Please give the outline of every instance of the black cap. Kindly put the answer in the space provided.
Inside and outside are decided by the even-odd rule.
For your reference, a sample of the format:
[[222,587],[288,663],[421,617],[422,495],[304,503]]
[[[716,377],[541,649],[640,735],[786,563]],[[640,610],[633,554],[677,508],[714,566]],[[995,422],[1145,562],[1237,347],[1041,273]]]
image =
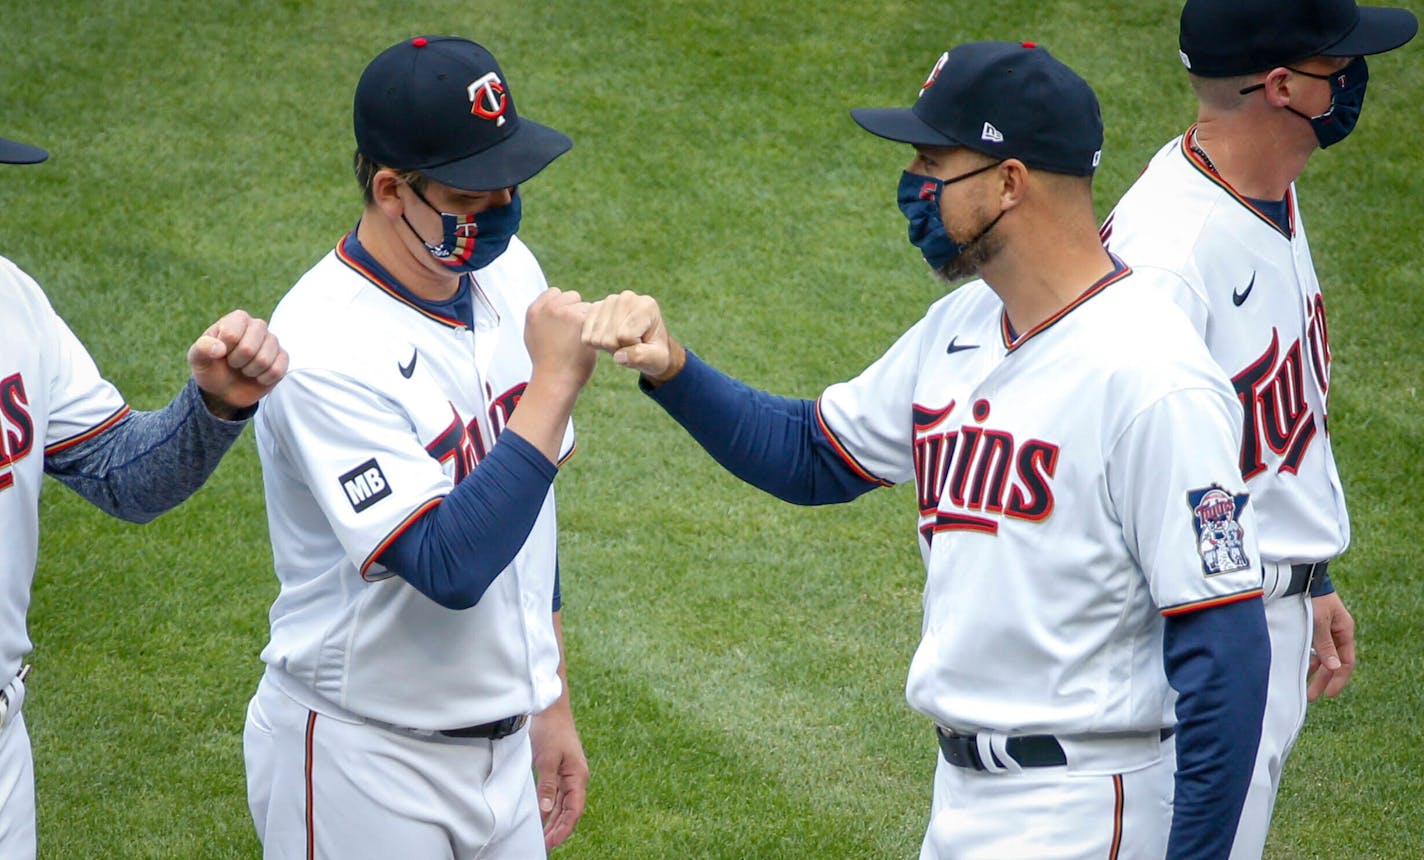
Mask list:
[[358,150],[369,160],[386,167],[417,172],[443,184],[470,191],[497,190],[525,182],[573,146],[564,134],[519,116],[509,86],[494,57],[484,47],[463,38],[429,36],[404,41],[385,50],[366,67],[357,86],[354,103],[354,127]]
[[1419,25],[1413,13],[1405,9],[1356,5],[1355,0],[1187,0],[1181,14],[1179,42],[1181,60],[1192,73],[1204,77],[1232,77],[1267,71],[1316,56],[1351,57],[1378,54],[1398,48],[1414,37]]
[[869,132],[888,139],[918,145],[964,147],[998,158],[1017,158],[1030,168],[1081,176],[1092,175],[1099,162],[1103,140],[1103,125],[1098,101],[1091,87],[1077,74],[1032,42],[984,42],[959,45],[940,57],[912,108],[864,108],[852,110],[852,118]]
[[48,153],[43,149],[33,146],[2,138],[0,138],[0,163],[21,164],[29,164],[43,162],[48,158]]

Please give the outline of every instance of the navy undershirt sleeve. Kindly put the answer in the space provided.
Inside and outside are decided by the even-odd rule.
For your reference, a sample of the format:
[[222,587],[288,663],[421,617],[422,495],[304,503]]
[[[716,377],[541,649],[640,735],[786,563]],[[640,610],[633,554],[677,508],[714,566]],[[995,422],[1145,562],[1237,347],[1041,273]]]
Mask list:
[[1262,600],[1251,599],[1166,618],[1164,655],[1167,678],[1179,695],[1176,706],[1177,758],[1174,808],[1167,854],[1168,860],[1224,860],[1229,856],[1258,748],[1265,705],[1270,649]]
[[1335,588],[1330,579],[1328,571],[1313,580],[1311,584],[1310,595],[1312,598],[1324,596],[1335,592]]
[[241,411],[236,421],[217,418],[207,409],[197,384],[191,379],[163,410],[130,412],[112,427],[86,441],[46,456],[43,469],[49,474],[110,515],[135,523],[148,522],[187,499],[206,481],[256,410],[255,406]]
[[774,396],[741,383],[713,368],[689,350],[685,367],[669,381],[655,388],[642,379],[641,387],[691,434],[720,465],[746,482],[785,501],[803,505],[818,505],[850,501],[880,485],[855,474],[836,452],[815,417],[815,401]]
[[[558,468],[520,435],[506,429],[488,454],[440,503],[412,522],[377,560],[436,602],[450,609],[466,609],[475,605],[524,544],[537,519]],[[555,609],[559,599],[556,585]]]

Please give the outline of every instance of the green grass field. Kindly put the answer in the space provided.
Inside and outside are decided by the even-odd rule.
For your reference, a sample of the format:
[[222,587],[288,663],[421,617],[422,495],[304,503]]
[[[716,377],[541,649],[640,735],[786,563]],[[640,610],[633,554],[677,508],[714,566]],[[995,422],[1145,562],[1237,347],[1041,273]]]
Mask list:
[[[594,295],[629,288],[658,295],[678,335],[721,368],[774,392],[807,397],[865,367],[942,293],[905,240],[894,188],[910,151],[862,133],[846,114],[852,106],[908,105],[937,55],[958,41],[1035,39],[1096,86],[1108,128],[1097,205],[1103,215],[1159,145],[1183,129],[1194,112],[1176,50],[1176,2],[818,2],[530,0],[512,3],[117,0],[9,0],[0,30],[0,134],[47,146],[49,164],[0,170],[0,251],[30,271],[136,408],[162,406],[186,377],[185,347],[209,321],[235,305],[265,316],[293,281],[356,221],[360,200],[349,170],[351,92],[364,63],[394,40],[432,31],[475,37],[498,55],[524,114],[570,133],[576,148],[526,187],[523,235],[556,285]],[[594,775],[586,817],[558,858],[905,858],[915,856],[927,813],[935,748],[927,721],[904,705],[903,678],[919,629],[920,568],[909,489],[886,490],[841,508],[805,511],[765,498],[724,474],[614,366],[603,364],[576,410],[582,452],[560,477],[565,621],[575,706]],[[56,484],[44,494],[41,557],[30,616],[35,666],[26,713],[35,743],[42,858],[239,858],[259,855],[245,803],[240,734],[275,588],[251,433],[192,502],[145,528],[112,522]],[[1424,854],[1424,652],[1419,643],[1424,607],[1424,433],[1418,389],[1424,365],[1424,204],[1424,42],[1376,60],[1362,126],[1348,142],[1316,157],[1299,185],[1329,306],[1335,363],[1331,424],[1353,511],[1354,546],[1331,572],[1358,620],[1361,664],[1342,698],[1314,706],[1288,771],[1268,858],[1417,858]]]

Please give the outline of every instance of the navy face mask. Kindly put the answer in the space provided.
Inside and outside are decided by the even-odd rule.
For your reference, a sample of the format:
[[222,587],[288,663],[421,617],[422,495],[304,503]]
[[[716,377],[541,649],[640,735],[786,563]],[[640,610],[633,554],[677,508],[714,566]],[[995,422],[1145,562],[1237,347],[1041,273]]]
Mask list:
[[[1355,127],[1361,114],[1368,80],[1368,70],[1365,58],[1361,56],[1354,59],[1341,70],[1329,75],[1316,74],[1289,67],[1292,72],[1311,78],[1329,81],[1331,89],[1331,107],[1318,116],[1309,116],[1287,105],[1286,109],[1309,122],[1321,148],[1326,148],[1346,138]],[[1264,83],[1241,89],[1241,95],[1264,88]]]
[[[910,243],[920,249],[925,259],[933,269],[941,269],[960,255],[966,246],[977,240],[978,236],[962,245],[949,236],[940,216],[940,195],[945,187],[998,166],[996,162],[946,180],[905,171],[899,184],[897,198],[899,207],[909,222],[908,234]],[[997,217],[980,235],[984,234],[998,221]]]
[[473,215],[459,215],[441,212],[412,187],[420,200],[441,216],[443,233],[441,244],[435,245],[425,241],[406,219],[407,225],[432,255],[443,265],[453,272],[463,274],[484,268],[505,251],[511,239],[519,229],[522,213],[521,199],[516,187],[509,205],[490,208]]

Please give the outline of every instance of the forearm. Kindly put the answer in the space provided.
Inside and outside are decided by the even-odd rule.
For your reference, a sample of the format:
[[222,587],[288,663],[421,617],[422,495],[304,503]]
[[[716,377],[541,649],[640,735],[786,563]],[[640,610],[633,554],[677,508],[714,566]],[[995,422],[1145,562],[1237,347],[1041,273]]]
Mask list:
[[486,458],[436,506],[410,524],[377,560],[436,602],[453,610],[473,607],[523,546],[542,509],[558,468],[518,433],[512,420]]
[[1167,860],[1210,860],[1228,857],[1250,780],[1261,731],[1270,658],[1270,647],[1261,600],[1253,599],[1168,618],[1163,652],[1169,681],[1177,691],[1177,763],[1174,806]]
[[641,387],[690,433],[697,442],[725,469],[748,483],[785,501],[808,506],[849,501],[878,485],[856,475],[838,458],[816,421],[814,401],[774,396],[731,379],[689,352],[678,373],[655,387],[646,379]]
[[107,513],[132,522],[147,522],[184,501],[206,481],[246,425],[246,421],[228,421],[216,417],[207,410],[197,385],[191,380],[164,409],[148,412],[132,412],[112,428],[78,445],[46,456],[45,471]]

